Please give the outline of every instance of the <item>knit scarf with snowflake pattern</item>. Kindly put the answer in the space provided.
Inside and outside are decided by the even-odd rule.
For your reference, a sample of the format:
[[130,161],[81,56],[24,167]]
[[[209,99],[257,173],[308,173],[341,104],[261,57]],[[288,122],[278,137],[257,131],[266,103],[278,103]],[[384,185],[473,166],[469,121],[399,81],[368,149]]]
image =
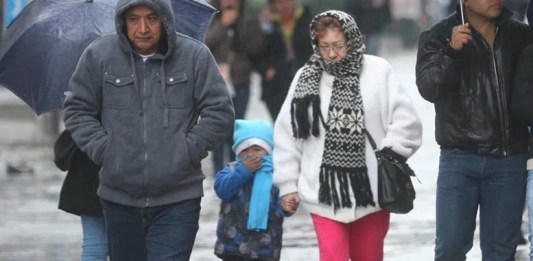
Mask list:
[[[356,206],[375,206],[366,167],[365,155],[364,114],[359,79],[362,68],[364,45],[361,34],[353,18],[349,15],[340,11],[328,11],[315,16],[310,25],[315,24],[319,19],[325,16],[332,16],[339,21],[347,41],[347,56],[342,60],[334,62],[324,60],[320,55],[312,25],[310,34],[313,42],[314,53],[304,67],[297,84],[291,104],[291,121],[294,138],[308,139],[310,133],[317,138],[319,134],[319,125],[321,122],[326,131],[324,151],[320,168],[319,180],[320,184],[318,199],[320,203],[333,207],[335,212],[341,208],[351,208],[353,204],[350,194],[354,193]],[[320,107],[319,85],[323,70],[335,77],[326,123],[324,122]],[[313,117],[308,116],[310,110]]]

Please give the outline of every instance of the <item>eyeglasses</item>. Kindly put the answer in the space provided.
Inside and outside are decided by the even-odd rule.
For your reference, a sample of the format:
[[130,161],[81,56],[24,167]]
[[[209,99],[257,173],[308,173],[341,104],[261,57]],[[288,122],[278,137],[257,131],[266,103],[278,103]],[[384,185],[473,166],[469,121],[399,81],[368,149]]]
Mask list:
[[332,46],[325,45],[323,46],[319,46],[319,48],[320,52],[328,54],[331,50],[332,50],[337,53],[344,51],[347,46],[346,43],[340,43]]

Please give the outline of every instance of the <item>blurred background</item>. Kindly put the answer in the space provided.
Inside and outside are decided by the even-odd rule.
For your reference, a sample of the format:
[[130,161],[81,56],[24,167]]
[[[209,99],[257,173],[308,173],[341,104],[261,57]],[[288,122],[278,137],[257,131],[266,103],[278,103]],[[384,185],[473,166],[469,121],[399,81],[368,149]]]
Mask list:
[[[383,36],[381,41],[399,41],[402,45],[394,47],[407,48],[415,48],[419,33],[450,13],[450,1],[455,2],[458,0],[389,0],[390,18],[384,25],[382,30]],[[15,99],[11,99],[13,95],[11,93],[0,86],[0,118],[30,119],[36,124],[33,139],[37,142],[53,142],[59,133],[62,127],[60,117],[57,112],[47,113],[37,116],[26,106]],[[17,15],[31,0],[0,0],[0,42],[6,27],[15,19]],[[299,0],[299,2],[309,7],[313,14],[326,10],[333,9],[337,9],[344,10],[350,0],[330,0],[326,1],[314,0]],[[248,0],[246,4],[246,12],[248,16],[258,16],[265,5],[266,0]],[[507,0],[507,2],[518,1],[527,4],[527,0]],[[380,23],[379,18],[376,18],[376,23]]]

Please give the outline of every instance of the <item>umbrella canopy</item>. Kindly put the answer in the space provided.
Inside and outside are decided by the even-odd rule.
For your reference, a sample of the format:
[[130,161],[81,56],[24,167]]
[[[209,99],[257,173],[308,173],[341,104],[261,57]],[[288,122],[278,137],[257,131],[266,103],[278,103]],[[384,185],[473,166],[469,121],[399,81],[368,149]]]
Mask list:
[[172,5],[175,16],[176,24],[175,22],[176,31],[187,35],[204,42],[206,33],[213,17],[217,10],[203,0],[171,0]]
[[[103,34],[115,32],[115,12],[116,0],[37,0],[29,3],[6,30],[5,39],[0,48],[0,85],[5,86],[25,102],[38,114],[61,109],[70,78],[83,51],[92,41]],[[209,24],[216,10],[202,0],[171,0],[175,13],[176,27],[177,31],[191,36],[203,42]]]

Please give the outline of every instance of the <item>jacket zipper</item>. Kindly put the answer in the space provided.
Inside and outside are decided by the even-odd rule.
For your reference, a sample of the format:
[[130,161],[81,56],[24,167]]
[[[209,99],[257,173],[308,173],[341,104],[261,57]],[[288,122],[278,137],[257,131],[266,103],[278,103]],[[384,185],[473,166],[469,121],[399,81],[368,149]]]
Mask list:
[[[509,118],[510,112],[507,105],[506,92],[505,86],[501,86],[501,82],[499,78],[498,69],[495,57],[493,48],[491,48],[491,54],[493,61],[495,75],[500,92],[501,105],[502,113],[502,133],[504,134],[502,138],[503,146],[503,155],[506,156],[510,153],[508,151],[509,149]],[[499,27],[496,27],[495,37],[493,47],[496,43],[499,30]]]
[[147,143],[147,118],[144,112],[145,111],[146,103],[146,88],[147,84],[146,77],[146,68],[145,64],[148,60],[144,61],[143,61],[142,65],[143,73],[143,81],[141,103],[142,116],[143,128],[143,160],[145,164],[144,170],[145,186],[146,192],[145,207],[149,207],[150,205],[150,201],[147,193],[149,189],[147,188],[149,187],[148,180],[148,163],[147,165],[148,158],[147,149],[146,151]]
[[493,69],[496,80],[496,86],[499,91],[498,99],[499,97],[500,108],[501,112],[500,119],[502,123],[501,130],[504,135],[502,135],[503,155],[506,156],[508,155],[508,127],[507,129],[509,118],[505,115],[508,115],[507,104],[505,97],[505,88],[501,86],[499,77],[498,76],[498,68],[494,52],[494,46],[496,43],[499,29],[500,28],[496,27],[496,31],[495,33],[493,45],[491,46],[487,43],[483,37],[480,37],[485,43],[489,49],[493,66]]

